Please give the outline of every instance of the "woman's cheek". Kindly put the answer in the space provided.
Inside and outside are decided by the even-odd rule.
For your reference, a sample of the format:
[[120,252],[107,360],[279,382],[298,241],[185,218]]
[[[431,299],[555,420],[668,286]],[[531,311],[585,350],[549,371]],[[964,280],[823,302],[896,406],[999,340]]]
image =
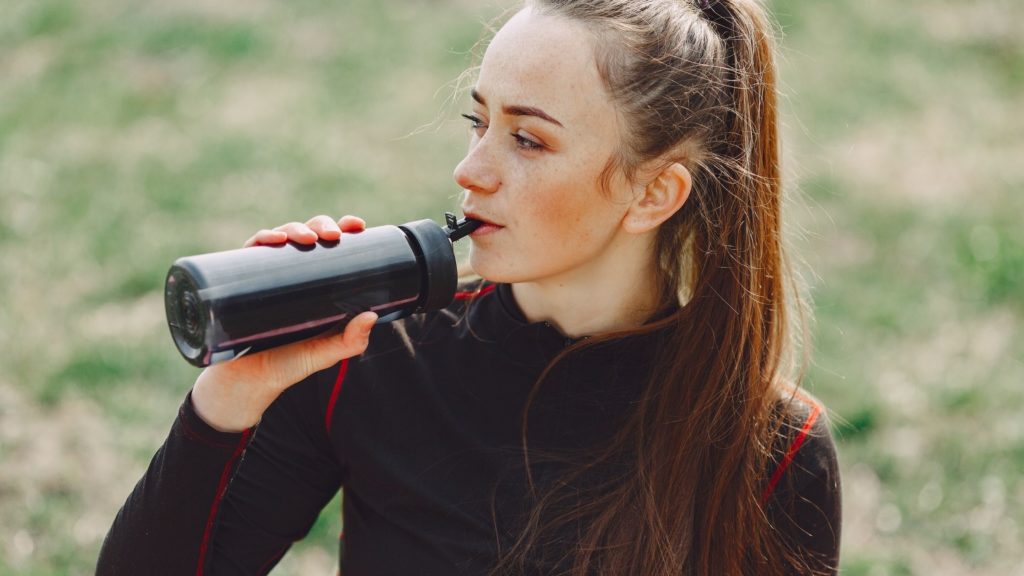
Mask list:
[[597,198],[586,198],[570,186],[559,186],[551,189],[545,201],[538,202],[537,205],[544,213],[537,216],[562,230],[574,230],[585,226],[588,214],[593,208],[592,202],[598,200]]

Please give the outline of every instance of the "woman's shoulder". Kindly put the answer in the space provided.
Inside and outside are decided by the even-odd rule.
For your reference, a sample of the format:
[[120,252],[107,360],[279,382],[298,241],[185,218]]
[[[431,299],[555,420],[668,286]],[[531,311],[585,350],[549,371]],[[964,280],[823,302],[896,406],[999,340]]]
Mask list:
[[786,487],[798,491],[808,483],[826,478],[838,485],[838,459],[836,447],[830,428],[828,410],[821,401],[806,391],[793,387],[784,387],[775,403],[777,430],[772,442],[772,458],[769,477],[764,496],[765,501],[778,489],[784,478]]
[[485,296],[495,290],[498,285],[475,276],[460,278],[451,302],[443,308],[414,314],[404,319],[399,325],[403,325],[408,329],[418,332],[429,331],[440,325],[449,328],[459,323],[462,318]]
[[468,305],[477,299],[488,294],[497,288],[497,284],[483,279],[474,275],[470,275],[459,279],[456,292],[453,299],[452,303],[448,308],[464,309]]
[[[781,425],[774,444],[768,479],[762,494],[762,501],[766,506],[773,525],[787,542],[800,552],[800,556],[815,573],[835,574],[838,566],[842,519],[841,483],[836,448],[830,431],[828,414],[823,404],[811,395],[795,388],[791,388],[779,398],[776,404]],[[801,568],[800,573],[809,572]]]
[[380,324],[375,327],[370,340],[370,346],[363,356],[368,359],[397,352],[414,355],[417,348],[424,343],[446,339],[460,323],[473,305],[481,298],[495,289],[496,285],[478,278],[466,278],[459,281],[451,302],[443,308],[414,313],[390,322]]
[[411,315],[405,323],[415,325],[421,329],[430,329],[439,324],[449,327],[456,325],[477,304],[486,300],[484,297],[492,292],[497,288],[497,284],[487,281],[475,276],[469,276],[460,278],[451,302],[442,309]]

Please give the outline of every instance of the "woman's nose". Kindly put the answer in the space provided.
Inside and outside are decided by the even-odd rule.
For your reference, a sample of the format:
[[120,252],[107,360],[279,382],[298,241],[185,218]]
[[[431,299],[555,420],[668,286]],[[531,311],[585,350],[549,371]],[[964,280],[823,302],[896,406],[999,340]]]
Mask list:
[[498,190],[501,180],[495,162],[487,153],[485,140],[481,139],[473,144],[465,158],[456,166],[453,176],[455,181],[461,188],[479,193],[492,193]]

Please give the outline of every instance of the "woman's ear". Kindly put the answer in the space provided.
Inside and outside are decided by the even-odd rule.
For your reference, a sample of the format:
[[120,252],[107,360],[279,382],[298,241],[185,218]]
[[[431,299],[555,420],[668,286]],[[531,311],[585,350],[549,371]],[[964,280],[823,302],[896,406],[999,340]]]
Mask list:
[[633,200],[623,220],[623,227],[627,233],[640,234],[655,229],[680,209],[687,200],[692,188],[692,176],[689,170],[680,163],[675,162],[665,168],[651,180]]

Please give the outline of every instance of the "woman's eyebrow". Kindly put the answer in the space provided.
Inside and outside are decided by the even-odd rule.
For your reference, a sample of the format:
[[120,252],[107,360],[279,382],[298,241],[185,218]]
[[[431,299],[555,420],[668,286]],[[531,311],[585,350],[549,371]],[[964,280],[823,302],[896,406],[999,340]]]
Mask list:
[[[508,115],[517,116],[534,116],[540,118],[564,128],[563,124],[540,109],[535,107],[519,105],[507,105],[502,108],[502,112]],[[471,89],[471,95],[474,100],[484,106],[486,106],[486,102],[484,98],[476,89]]]

